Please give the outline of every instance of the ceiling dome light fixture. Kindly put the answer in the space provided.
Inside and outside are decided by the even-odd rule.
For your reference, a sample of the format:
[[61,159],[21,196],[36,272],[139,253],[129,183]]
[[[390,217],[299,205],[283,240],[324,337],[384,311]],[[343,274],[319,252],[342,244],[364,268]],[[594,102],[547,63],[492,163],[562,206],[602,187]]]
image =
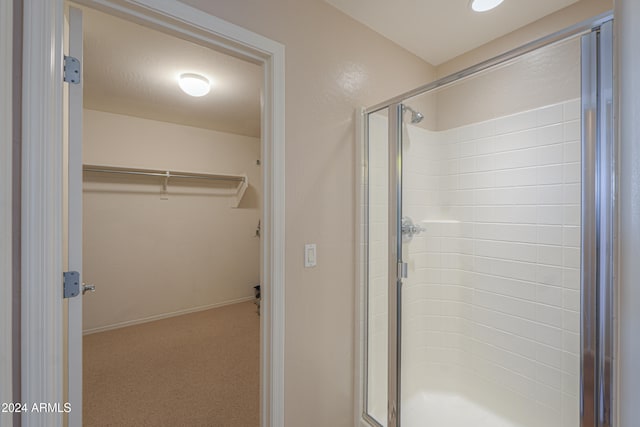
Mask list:
[[193,73],[185,73],[180,75],[179,80],[179,85],[182,90],[187,94],[194,97],[200,97],[206,95],[210,90],[210,84],[209,80],[205,77],[201,75]]
[[484,12],[493,9],[501,4],[505,0],[471,0],[471,8],[476,12]]

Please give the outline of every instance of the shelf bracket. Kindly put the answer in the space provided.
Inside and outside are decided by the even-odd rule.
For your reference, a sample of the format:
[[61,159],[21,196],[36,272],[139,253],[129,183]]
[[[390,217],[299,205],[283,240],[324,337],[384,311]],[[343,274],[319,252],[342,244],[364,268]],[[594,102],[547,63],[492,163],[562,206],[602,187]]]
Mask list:
[[171,176],[170,171],[166,171],[162,187],[160,200],[168,200],[168,187],[169,179]]
[[243,178],[238,187],[236,191],[236,194],[234,195],[231,207],[234,208],[238,208],[243,197],[248,187],[248,178],[246,174],[243,174],[242,177]]

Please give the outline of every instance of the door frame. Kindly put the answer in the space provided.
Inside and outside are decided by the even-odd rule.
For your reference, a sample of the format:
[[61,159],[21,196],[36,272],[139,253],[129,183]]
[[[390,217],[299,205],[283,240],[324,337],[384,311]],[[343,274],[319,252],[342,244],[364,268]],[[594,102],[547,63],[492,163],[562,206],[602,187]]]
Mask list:
[[[0,382],[0,402],[12,402],[12,321],[12,221],[13,217],[12,206],[12,160],[12,144],[13,140],[12,129],[13,88],[12,69],[13,43],[13,1],[2,1],[0,5],[0,237],[0,298],[0,348],[6,349],[0,353],[0,378],[8,379]],[[0,412],[0,425],[10,424],[12,420],[12,415]]]
[[[63,88],[62,77],[64,0],[24,0],[24,46],[23,109],[26,113],[23,123],[22,226],[23,257],[22,262],[22,402],[63,402],[64,392],[63,361],[64,347],[62,283],[63,213],[63,149],[62,128]],[[262,221],[263,227],[261,274],[263,289],[261,327],[261,427],[275,427],[284,425],[284,340],[285,326],[284,311],[285,157],[285,47],[281,44],[182,3],[165,0],[82,0],[78,3],[149,26],[165,29],[202,44],[221,49],[263,66],[264,82],[262,125],[263,202]],[[22,414],[23,426],[39,425],[62,426],[63,414]]]

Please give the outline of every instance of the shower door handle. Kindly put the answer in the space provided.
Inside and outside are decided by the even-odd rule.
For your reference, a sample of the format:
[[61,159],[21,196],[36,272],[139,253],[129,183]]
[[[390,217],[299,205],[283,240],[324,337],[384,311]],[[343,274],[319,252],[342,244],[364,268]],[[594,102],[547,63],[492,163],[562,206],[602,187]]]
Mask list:
[[409,217],[406,216],[401,218],[401,230],[402,238],[403,242],[407,242],[412,241],[413,237],[420,234],[427,230],[419,224],[414,224],[413,220]]
[[398,265],[397,277],[400,279],[403,279],[408,277],[408,263],[403,262],[399,262]]

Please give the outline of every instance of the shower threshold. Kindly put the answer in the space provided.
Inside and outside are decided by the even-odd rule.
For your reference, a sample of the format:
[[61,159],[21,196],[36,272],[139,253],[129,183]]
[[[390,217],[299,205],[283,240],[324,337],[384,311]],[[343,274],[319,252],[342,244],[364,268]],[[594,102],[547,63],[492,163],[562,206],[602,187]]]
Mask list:
[[461,395],[443,392],[422,392],[404,403],[403,410],[403,425],[410,427],[430,426],[435,427],[522,427],[521,425],[503,417],[488,409],[468,399]]

